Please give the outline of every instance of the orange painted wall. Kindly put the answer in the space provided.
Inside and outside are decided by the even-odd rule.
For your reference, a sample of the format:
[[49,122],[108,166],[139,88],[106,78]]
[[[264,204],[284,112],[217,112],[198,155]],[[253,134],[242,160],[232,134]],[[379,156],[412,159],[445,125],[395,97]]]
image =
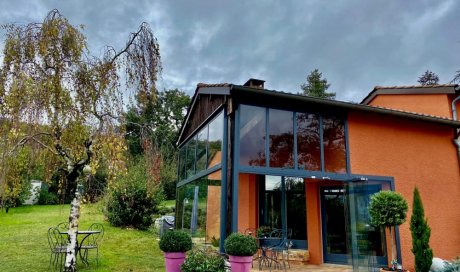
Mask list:
[[221,186],[208,186],[207,198],[207,202],[206,233],[206,241],[210,241],[212,237],[216,238],[220,238],[220,222]]
[[258,227],[258,221],[257,223],[258,215],[257,195],[256,186],[256,176],[252,174],[239,174],[238,197],[238,231],[243,232],[248,228],[252,228],[254,229]]
[[374,106],[378,106],[415,112],[451,118],[452,114],[450,109],[451,105],[449,98],[447,94],[400,94],[402,95],[394,94],[389,95],[378,95],[368,104]]
[[400,228],[400,234],[403,264],[410,268],[414,267],[414,257],[410,250],[412,241],[409,226],[411,212],[413,188],[418,185],[421,194],[429,224],[432,229],[430,243],[435,256],[445,259],[452,259],[460,254],[460,177],[459,160],[453,142],[453,129],[443,126],[376,115],[351,112],[348,118],[351,171],[355,174],[363,174],[389,176],[394,176],[396,191],[400,192],[409,203],[408,219]]
[[323,257],[322,244],[320,208],[319,190],[318,183],[315,181],[306,179],[306,194],[307,221],[308,248],[310,256],[310,264],[319,264],[323,263]]

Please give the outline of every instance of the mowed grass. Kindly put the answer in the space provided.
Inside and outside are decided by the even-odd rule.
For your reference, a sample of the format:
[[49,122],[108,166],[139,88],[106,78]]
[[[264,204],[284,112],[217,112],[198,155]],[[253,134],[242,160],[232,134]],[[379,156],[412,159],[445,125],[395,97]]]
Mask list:
[[[70,205],[51,205],[49,206],[24,206],[11,209],[6,213],[0,210],[0,271],[49,271],[50,250],[47,238],[47,231],[49,227],[54,226],[61,222],[67,222],[70,209]],[[143,231],[113,227],[104,220],[102,213],[98,204],[82,205],[79,229],[86,229],[93,223],[102,223],[105,229],[104,237],[100,244],[99,257],[99,266],[96,265],[95,252],[90,251],[89,259],[90,263],[88,267],[77,260],[77,267],[79,271],[165,271],[163,255],[158,246],[158,236],[152,231]]]

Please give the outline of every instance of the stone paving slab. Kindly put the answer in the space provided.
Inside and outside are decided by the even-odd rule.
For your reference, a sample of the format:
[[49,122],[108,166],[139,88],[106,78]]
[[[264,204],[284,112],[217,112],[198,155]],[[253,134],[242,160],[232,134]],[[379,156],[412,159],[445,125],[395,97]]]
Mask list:
[[[293,271],[291,272],[310,271],[316,271],[335,272],[351,272],[353,271],[351,266],[341,265],[324,264],[322,265],[305,265],[291,264],[291,269],[287,268],[286,271],[288,272]],[[261,270],[258,269],[258,263],[254,261],[253,269],[251,270],[252,272],[261,271],[270,271],[269,268],[265,267]],[[283,271],[283,269],[272,269],[272,271]]]

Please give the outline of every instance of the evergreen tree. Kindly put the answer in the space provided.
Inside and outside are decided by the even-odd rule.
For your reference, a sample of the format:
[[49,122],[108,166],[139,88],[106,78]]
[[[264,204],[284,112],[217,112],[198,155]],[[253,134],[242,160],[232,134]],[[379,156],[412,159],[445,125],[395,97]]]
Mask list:
[[427,70],[424,74],[419,77],[418,82],[423,86],[437,85],[439,82],[439,78],[437,74],[431,71]]
[[432,250],[429,246],[429,242],[431,231],[424,214],[424,210],[420,194],[417,187],[414,189],[413,200],[413,208],[410,225],[410,228],[412,236],[412,251],[415,256],[415,268],[417,272],[429,272],[432,262],[433,254]]
[[328,99],[334,100],[336,96],[336,92],[330,93],[326,92],[330,85],[328,83],[326,78],[322,79],[322,74],[318,69],[314,69],[307,77],[307,82],[303,84],[300,86],[302,90],[301,94],[303,94],[309,96]]

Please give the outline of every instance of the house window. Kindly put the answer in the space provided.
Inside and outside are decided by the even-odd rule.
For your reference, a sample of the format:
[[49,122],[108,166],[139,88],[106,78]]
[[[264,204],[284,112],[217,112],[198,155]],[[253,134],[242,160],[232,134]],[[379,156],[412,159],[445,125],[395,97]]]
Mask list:
[[280,110],[274,109],[269,109],[269,148],[270,160],[269,165],[270,167],[287,168],[294,168],[294,159],[293,152],[294,148],[293,125],[293,113],[289,111]]
[[184,185],[178,188],[177,195],[176,228],[184,230],[190,233],[195,238],[194,243],[210,243],[219,239],[220,235],[220,215],[221,193],[221,171],[217,171],[206,176]]
[[221,157],[223,138],[224,120],[222,111],[219,115],[212,120],[209,124],[204,127],[187,142],[182,147],[179,152],[179,165],[178,169],[179,175],[179,180],[183,180],[188,179],[200,172],[220,164],[222,159]]
[[207,145],[208,127],[206,127],[201,130],[197,136],[197,148],[196,171],[197,173],[206,169],[207,157],[206,159],[207,149]]
[[346,157],[345,140],[345,136],[344,119],[333,116],[324,117],[323,118],[323,144],[324,152],[325,172],[346,173]]
[[265,160],[266,158],[265,154],[266,124],[266,109],[260,107],[244,105],[241,105],[240,122],[240,164],[248,166],[266,166]]
[[195,163],[196,141],[196,137],[193,137],[187,144],[187,150],[186,167],[187,177],[190,177],[194,175],[195,173]]
[[213,166],[220,164],[222,159],[221,156],[222,147],[223,139],[223,134],[224,124],[223,111],[209,124],[209,137],[208,142],[209,140],[208,149],[208,167],[206,168],[210,168]]
[[319,118],[316,114],[302,113],[296,113],[297,133],[297,143],[298,161],[298,165],[299,169],[314,171],[321,171],[321,166],[320,133],[320,125]]

